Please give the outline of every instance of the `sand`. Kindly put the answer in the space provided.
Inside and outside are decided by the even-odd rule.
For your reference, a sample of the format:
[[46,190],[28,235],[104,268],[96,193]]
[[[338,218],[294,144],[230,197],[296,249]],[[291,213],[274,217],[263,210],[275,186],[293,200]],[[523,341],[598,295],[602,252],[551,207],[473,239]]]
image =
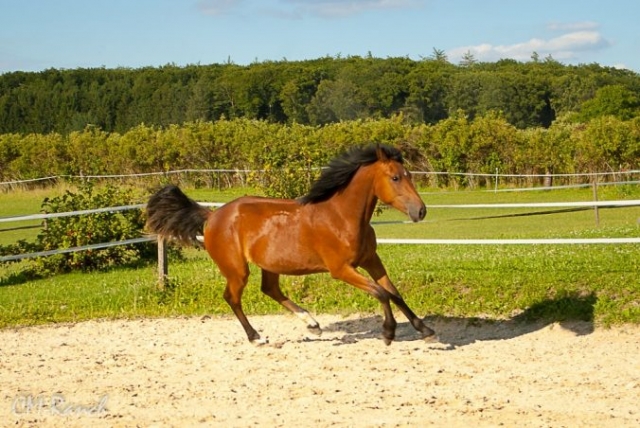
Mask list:
[[545,325],[505,322],[480,322],[463,319],[426,319],[438,333],[440,342],[424,343],[403,318],[399,318],[397,341],[386,347],[380,338],[381,317],[369,315],[356,316],[320,315],[316,317],[325,331],[319,338],[308,333],[303,324],[292,315],[249,317],[255,327],[271,343],[260,347],[249,344],[236,318],[220,317],[94,321],[71,324],[0,330],[0,426],[108,427],[233,426],[401,426],[640,427],[640,326],[629,325],[606,329],[584,322]]

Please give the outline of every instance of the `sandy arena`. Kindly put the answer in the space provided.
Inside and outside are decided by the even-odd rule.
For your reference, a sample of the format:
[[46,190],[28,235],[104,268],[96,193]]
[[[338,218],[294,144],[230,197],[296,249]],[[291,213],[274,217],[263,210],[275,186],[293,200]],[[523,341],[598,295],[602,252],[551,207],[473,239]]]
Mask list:
[[260,347],[249,344],[237,320],[230,317],[93,321],[74,324],[2,330],[0,334],[0,425],[10,427],[50,426],[63,427],[279,426],[407,426],[640,427],[640,325],[594,329],[591,323],[537,325],[508,322],[479,323],[468,320],[444,319],[426,320],[438,332],[440,343],[427,343],[419,339],[404,318],[399,318],[397,341],[387,348],[380,339],[381,317],[322,315],[316,317],[325,331],[321,337],[311,336],[300,321],[292,315],[249,317],[256,328],[271,344]]

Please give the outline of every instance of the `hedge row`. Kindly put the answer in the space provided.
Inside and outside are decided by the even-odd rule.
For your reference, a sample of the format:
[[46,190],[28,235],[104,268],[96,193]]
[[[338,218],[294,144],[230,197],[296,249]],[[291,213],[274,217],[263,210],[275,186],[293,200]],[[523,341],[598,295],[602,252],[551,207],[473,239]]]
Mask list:
[[160,128],[142,124],[122,134],[105,132],[93,126],[66,136],[58,134],[0,134],[0,181],[38,178],[59,175],[135,174],[183,169],[219,169],[228,168],[264,170],[295,166],[322,166],[332,157],[350,146],[373,142],[389,143],[401,147],[412,170],[425,171],[468,172],[481,173],[528,174],[597,172],[637,169],[640,156],[640,118],[624,121],[610,116],[594,119],[586,124],[555,123],[549,128],[517,129],[499,115],[492,113],[470,121],[462,113],[432,125],[414,125],[406,123],[401,115],[388,119],[349,121],[317,127],[297,124],[287,125],[244,119],[204,122],[200,121]]

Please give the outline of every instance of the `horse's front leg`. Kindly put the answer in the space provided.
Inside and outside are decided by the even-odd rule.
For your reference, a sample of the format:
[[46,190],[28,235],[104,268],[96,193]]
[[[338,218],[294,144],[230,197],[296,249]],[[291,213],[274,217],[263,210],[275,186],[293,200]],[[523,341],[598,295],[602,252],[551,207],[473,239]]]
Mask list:
[[335,269],[330,269],[330,273],[333,278],[341,280],[368,293],[379,300],[383,308],[384,313],[383,330],[383,339],[386,345],[390,345],[394,339],[397,323],[395,319],[391,308],[390,301],[391,296],[389,292],[378,284],[362,275],[353,267],[349,265],[345,265]]
[[436,336],[434,331],[425,325],[422,319],[416,316],[406,303],[395,286],[391,281],[377,253],[373,253],[373,255],[363,262],[361,265],[377,283],[389,292],[391,301],[400,309],[407,318],[413,327],[419,332],[425,340],[435,340]]

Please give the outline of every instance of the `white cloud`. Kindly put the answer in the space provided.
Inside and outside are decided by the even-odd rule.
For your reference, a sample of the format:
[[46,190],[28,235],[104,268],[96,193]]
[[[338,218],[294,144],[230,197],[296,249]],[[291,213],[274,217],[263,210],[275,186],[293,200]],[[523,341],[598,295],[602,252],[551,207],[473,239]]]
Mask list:
[[[522,61],[529,60],[535,51],[542,58],[550,55],[557,60],[578,60],[581,53],[603,49],[611,45],[598,31],[585,29],[576,31],[567,32],[556,37],[547,39],[533,38],[528,41],[506,45],[494,45],[487,43],[476,45],[464,46],[452,49],[447,52],[449,59],[454,63],[459,61],[465,53],[470,52],[476,60],[490,62],[506,58]],[[587,23],[583,23],[580,28],[585,28]],[[554,28],[560,28],[559,24]],[[593,27],[596,24],[590,23]]]
[[608,41],[604,39],[600,33],[595,31],[580,31],[578,32],[569,33],[550,40],[549,41],[545,49],[552,51],[559,50],[570,50],[574,51],[593,50],[597,50],[611,45]]
[[629,70],[634,71],[632,68],[623,63],[615,63],[617,64],[613,64],[612,67],[617,69],[624,70]]
[[555,22],[549,23],[547,26],[548,29],[552,31],[559,31],[563,32],[568,31],[570,32],[579,31],[595,30],[599,28],[599,24],[595,22],[591,21],[583,21],[581,22],[561,23]]

